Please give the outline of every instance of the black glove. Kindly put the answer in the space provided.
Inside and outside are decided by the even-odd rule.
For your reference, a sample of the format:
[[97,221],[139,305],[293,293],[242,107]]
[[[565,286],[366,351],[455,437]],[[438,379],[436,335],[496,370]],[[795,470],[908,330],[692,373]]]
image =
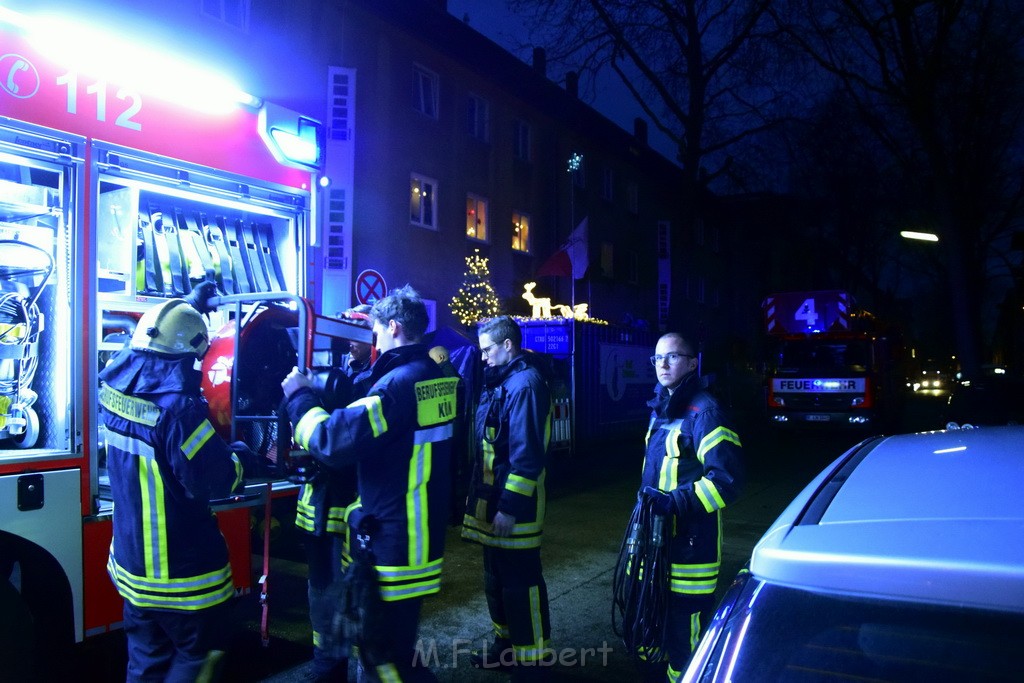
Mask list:
[[208,278],[195,286],[190,293],[185,296],[184,300],[200,313],[205,315],[216,308],[212,307],[208,303],[211,298],[217,297],[219,293],[215,282]]
[[267,458],[257,455],[244,441],[235,441],[230,444],[230,448],[242,464],[244,475],[247,479],[256,478],[264,478],[270,476],[273,464]]
[[672,496],[657,489],[651,486],[646,486],[641,490],[641,494],[651,502],[652,510],[659,515],[666,515],[675,514],[675,505]]

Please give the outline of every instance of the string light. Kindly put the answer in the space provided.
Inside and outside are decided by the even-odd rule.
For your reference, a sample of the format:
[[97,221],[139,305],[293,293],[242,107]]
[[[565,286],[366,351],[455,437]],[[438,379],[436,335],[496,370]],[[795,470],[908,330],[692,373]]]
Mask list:
[[465,258],[467,270],[464,274],[464,281],[458,292],[452,299],[449,305],[451,313],[464,325],[471,326],[484,319],[495,317],[501,313],[501,305],[496,293],[490,282],[490,272],[487,258],[480,256],[479,250],[474,250],[474,254]]

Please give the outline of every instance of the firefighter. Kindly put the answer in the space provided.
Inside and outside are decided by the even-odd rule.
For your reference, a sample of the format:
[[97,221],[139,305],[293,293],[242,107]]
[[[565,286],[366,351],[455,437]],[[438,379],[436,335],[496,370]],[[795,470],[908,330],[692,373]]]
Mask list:
[[521,350],[521,332],[517,323],[506,315],[485,322],[480,328],[479,345],[485,361],[484,388],[476,415],[475,428],[479,446],[463,523],[462,539],[483,545],[484,588],[495,639],[471,655],[471,663],[478,668],[512,671],[514,679],[529,680],[545,677],[548,671],[546,657],[550,650],[550,622],[546,585],[542,572],[540,551],[545,505],[545,464],[551,429],[551,396],[543,375]]
[[742,477],[741,444],[737,433],[729,427],[719,403],[705,388],[697,371],[698,361],[694,345],[681,334],[673,332],[659,337],[651,361],[655,368],[658,382],[655,396],[649,403],[652,413],[646,437],[646,450],[640,493],[650,499],[655,513],[671,518],[673,531],[669,547],[670,577],[664,653],[656,652],[648,661],[650,667],[645,673],[653,680],[665,680],[678,681],[686,662],[708,623],[714,607],[714,597],[721,561],[721,510],[736,500]]
[[281,383],[297,444],[324,465],[336,468],[358,463],[357,486],[359,500],[347,510],[350,538],[358,538],[360,548],[348,548],[354,562],[347,569],[345,578],[363,576],[367,559],[371,564],[372,587],[356,586],[354,591],[366,599],[355,610],[364,614],[357,639],[360,663],[371,680],[437,680],[415,657],[414,651],[423,597],[439,592],[450,489],[449,471],[458,378],[446,378],[421,342],[428,323],[426,307],[417,293],[406,285],[373,304],[370,315],[379,355],[372,367],[367,396],[328,414],[312,389],[310,380],[295,368]]
[[[198,677],[213,646],[234,590],[227,547],[210,506],[211,500],[228,496],[243,483],[242,444],[228,446],[216,433],[208,418],[208,407],[200,392],[200,374],[196,367],[209,345],[208,329],[198,310],[183,299],[170,299],[150,309],[142,315],[128,345],[117,353],[101,373],[99,397],[105,434],[107,468],[113,501],[113,535],[107,567],[111,579],[124,601],[124,624],[128,653],[127,681],[193,681]],[[200,295],[196,307],[203,308],[204,297]]]
[[[340,469],[319,467],[312,479],[303,483],[297,502],[295,525],[303,532],[308,568],[308,597],[314,649],[313,658],[308,670],[310,680],[319,681],[347,681],[348,661],[345,645],[334,625],[338,594],[343,573],[343,552],[347,528],[345,517],[347,509],[356,499],[356,469],[353,464]],[[365,380],[369,377],[372,347],[370,343],[350,342],[349,352],[340,359],[346,381],[338,383],[330,399],[341,407],[364,396],[368,387]],[[343,313],[341,317],[369,329],[368,316],[370,306],[360,305]]]

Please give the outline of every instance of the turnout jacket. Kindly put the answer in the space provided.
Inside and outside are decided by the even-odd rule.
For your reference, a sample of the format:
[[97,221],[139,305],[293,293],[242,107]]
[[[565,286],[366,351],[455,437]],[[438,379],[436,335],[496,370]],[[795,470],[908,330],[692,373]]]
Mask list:
[[231,598],[234,592],[227,547],[210,507],[210,500],[227,496],[243,482],[243,469],[238,458],[217,434],[208,418],[208,407],[200,392],[200,374],[193,368],[194,358],[172,358],[124,348],[101,373],[100,406],[105,429],[106,461],[113,501],[113,536],[106,568],[121,597],[139,608],[191,611],[208,608]]
[[[485,368],[484,389],[476,414],[475,427],[479,450],[472,477],[463,524],[462,539],[494,547],[517,549],[540,547],[546,502],[545,483],[545,461],[551,433],[551,399],[547,383],[539,370],[530,363],[526,354],[521,354],[503,366]],[[493,534],[492,523],[497,511],[514,516],[515,522],[510,537],[498,537]]]
[[[323,466],[313,480],[303,484],[298,495],[295,526],[318,537],[326,533],[345,533],[347,529],[345,518],[347,509],[357,498],[355,465],[348,465],[340,469]],[[343,366],[349,379],[348,386],[339,393],[343,396],[342,403],[347,404],[366,395],[370,373],[369,363],[358,364],[346,356]]]
[[700,378],[692,372],[672,394],[659,385],[655,396],[649,403],[652,413],[646,437],[646,453],[640,488],[651,486],[671,495],[676,513],[670,552],[672,592],[688,595],[705,595],[714,593],[721,562],[721,529],[720,510],[737,499],[742,476],[741,445],[738,435],[727,424],[715,396],[703,389]]
[[[457,413],[456,378],[445,377],[422,344],[414,344],[391,349],[376,359],[369,378],[371,385],[366,396],[328,414],[313,391],[305,387],[293,393],[286,403],[297,443],[323,464],[334,469],[357,463],[357,489],[360,499],[348,508],[346,520],[352,530],[363,531],[369,528],[382,599],[390,602],[439,592],[451,482],[450,475],[453,422]],[[372,517],[373,522],[364,526],[362,521]]]

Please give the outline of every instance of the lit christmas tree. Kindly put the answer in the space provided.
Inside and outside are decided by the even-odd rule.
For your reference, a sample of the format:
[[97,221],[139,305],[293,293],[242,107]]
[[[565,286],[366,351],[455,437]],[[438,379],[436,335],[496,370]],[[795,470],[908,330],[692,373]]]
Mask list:
[[478,250],[474,250],[474,254],[466,258],[467,270],[464,274],[465,279],[457,294],[453,297],[449,305],[451,313],[464,325],[471,326],[483,319],[495,317],[501,313],[499,300],[490,282],[490,274],[487,258],[481,257]]

